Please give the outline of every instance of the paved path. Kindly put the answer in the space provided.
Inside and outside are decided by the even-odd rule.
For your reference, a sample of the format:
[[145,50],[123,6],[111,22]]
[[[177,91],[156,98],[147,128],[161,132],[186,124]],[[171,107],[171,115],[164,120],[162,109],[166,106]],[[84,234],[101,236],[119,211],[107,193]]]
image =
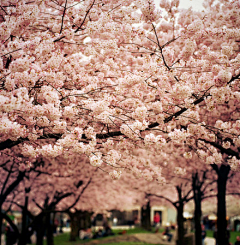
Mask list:
[[[175,243],[174,238],[172,242],[168,242],[165,240],[163,240],[162,234],[158,233],[141,233],[137,234],[132,234],[118,235],[109,237],[102,239],[91,240],[91,241],[83,243],[83,244],[88,245],[93,245],[102,244],[122,242],[136,242],[136,245],[138,241],[139,243],[144,242],[152,244],[171,245],[175,245]],[[205,241],[206,241],[206,245],[215,245],[215,239],[211,238],[206,238]]]
[[169,242],[165,239],[163,239],[163,235],[161,233],[153,234],[144,233],[140,234],[134,234],[134,236],[138,239],[140,240],[138,241],[154,244],[159,244],[164,245],[166,244],[171,245],[175,245],[175,242],[173,238],[172,241],[173,242]]
[[132,234],[118,235],[109,237],[102,239],[92,240],[83,244],[87,245],[91,245],[104,244],[111,243],[116,242],[114,243],[121,242],[140,242],[138,243],[144,242],[152,244],[171,245],[175,245],[175,243],[164,241],[162,239],[160,234],[142,233],[138,234]]

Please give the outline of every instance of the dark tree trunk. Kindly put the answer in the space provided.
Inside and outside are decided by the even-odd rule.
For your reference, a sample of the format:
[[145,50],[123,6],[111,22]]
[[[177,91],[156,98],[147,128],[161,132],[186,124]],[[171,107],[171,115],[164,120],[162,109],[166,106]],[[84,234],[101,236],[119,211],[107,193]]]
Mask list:
[[47,245],[54,245],[53,227],[54,223],[54,219],[51,220],[51,213],[49,212],[47,212],[46,217],[46,231],[47,241]]
[[28,237],[30,234],[28,233],[27,224],[27,213],[28,201],[29,197],[28,199],[28,193],[30,192],[30,188],[27,188],[26,187],[25,192],[27,195],[25,197],[25,201],[24,206],[22,210],[22,223],[21,232],[18,244],[21,245],[26,245],[27,243]]
[[141,224],[143,228],[150,231],[151,230],[151,226],[150,215],[151,211],[150,202],[148,201],[147,205],[143,206],[141,209]]
[[183,208],[183,203],[181,203],[177,208],[177,218],[178,232],[178,236],[177,245],[184,245],[184,237],[185,233],[184,229],[184,225]]
[[194,200],[195,208],[194,213],[195,231],[195,245],[202,245],[202,240],[201,231],[202,233],[201,224],[201,219],[202,213],[201,206],[202,196],[201,187],[199,184],[198,172],[192,176],[192,185],[194,196]]
[[63,233],[63,215],[61,212],[60,217],[60,226],[59,233]]
[[[0,223],[0,235],[3,235],[2,234],[2,230],[3,218],[8,218],[5,216],[3,216],[2,210],[2,206],[6,199],[8,195],[12,193],[12,192],[19,184],[23,179],[25,175],[25,172],[19,172],[19,173],[15,180],[6,188],[6,186],[8,182],[10,175],[10,171],[2,187],[1,186],[0,203]],[[17,228],[13,223],[11,225],[11,222],[8,222],[12,227],[16,233],[17,235],[18,238],[19,236],[19,232]],[[1,245],[1,239],[0,240],[0,245]],[[4,144],[3,145],[4,147]],[[0,237],[1,238],[1,236]]]
[[84,218],[83,216],[84,222],[84,228],[86,229],[91,227],[91,217],[93,213],[86,211],[83,212]]
[[70,241],[76,241],[76,240],[79,236],[79,231],[82,229],[86,229],[91,227],[91,217],[92,213],[85,211],[77,210],[73,213],[69,212],[70,220],[71,224]]
[[182,191],[180,187],[178,185],[177,187],[178,197],[179,201],[177,205],[176,204],[177,214],[177,222],[178,228],[177,233],[178,237],[177,241],[177,245],[184,245],[184,237],[185,233],[184,228],[184,221],[183,212],[184,204],[182,198]]
[[224,165],[222,164],[218,169],[218,171],[216,171],[218,175],[217,186],[218,190],[217,197],[218,202],[217,211],[217,218],[218,216],[217,223],[217,241],[218,245],[226,245],[228,244],[227,231],[226,209],[226,187],[229,171],[230,173],[230,166],[228,165]]
[[43,213],[42,213],[37,217],[36,226],[37,238],[36,245],[43,245],[43,243],[45,232],[45,218]]
[[22,224],[20,237],[19,242],[18,244],[21,245],[26,245],[27,231],[26,229],[27,225],[26,223],[27,219],[26,206],[26,202],[28,202],[28,197],[25,197],[25,205],[22,211]]
[[78,232],[79,234],[79,222],[77,213],[78,212],[74,213],[69,212],[70,219],[71,225],[70,240],[71,241],[76,241],[76,240],[79,235]]
[[39,227],[37,231],[37,235],[36,240],[37,238],[36,245],[43,245],[44,235],[44,231],[45,229],[41,227]]

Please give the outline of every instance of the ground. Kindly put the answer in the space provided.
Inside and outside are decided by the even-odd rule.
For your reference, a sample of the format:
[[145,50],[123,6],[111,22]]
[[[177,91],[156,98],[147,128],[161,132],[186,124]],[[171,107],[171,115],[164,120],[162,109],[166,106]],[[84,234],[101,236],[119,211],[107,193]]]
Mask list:
[[[152,244],[171,245],[175,245],[175,241],[169,242],[163,240],[161,234],[154,234],[143,233],[139,234],[134,234],[118,236],[108,237],[103,240],[93,240],[80,244],[89,245],[96,245],[98,244],[113,245],[117,244],[122,245],[143,245]],[[211,238],[206,238],[206,245],[215,245],[215,239]]]
[[104,244],[114,244],[124,242],[123,244],[131,244],[131,243],[135,245],[140,244],[160,244],[162,245],[167,244],[172,245],[176,244],[174,242],[172,243],[163,241],[160,234],[153,234],[141,233],[139,234],[128,234],[117,236],[108,237],[103,240],[93,240],[85,243],[83,243],[87,245]]

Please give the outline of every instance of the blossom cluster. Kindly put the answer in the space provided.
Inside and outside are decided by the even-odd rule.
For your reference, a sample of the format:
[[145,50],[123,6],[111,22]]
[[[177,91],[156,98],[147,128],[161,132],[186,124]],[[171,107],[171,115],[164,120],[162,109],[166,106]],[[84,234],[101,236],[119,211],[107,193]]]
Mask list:
[[[138,149],[146,149],[154,153],[175,151],[174,147],[185,147],[179,154],[189,161],[194,158],[190,149],[196,150],[197,155],[209,164],[222,164],[225,160],[222,154],[229,154],[229,164],[235,167],[234,158],[230,153],[239,154],[240,139],[239,112],[240,93],[239,88],[239,68],[240,58],[237,41],[240,37],[240,33],[236,25],[238,19],[233,15],[240,12],[227,3],[225,8],[220,6],[215,20],[211,14],[195,13],[191,9],[182,11],[178,9],[179,1],[161,1],[160,5],[166,15],[162,16],[152,0],[120,1],[101,1],[105,4],[95,4],[91,1],[85,1],[77,7],[72,7],[68,1],[64,17],[58,7],[64,8],[64,1],[59,1],[60,6],[56,7],[56,2],[27,2],[20,0],[17,4],[5,7],[1,10],[4,18],[0,24],[1,49],[0,68],[1,72],[0,109],[0,142],[30,141],[21,145],[22,155],[29,158],[57,158],[62,155],[83,154],[88,155],[91,165],[98,167],[112,167],[116,169],[120,166],[131,170],[135,176],[150,180],[158,180],[164,182],[148,162],[144,161],[138,166],[125,160],[127,155],[135,155]],[[117,170],[109,174],[115,179],[120,175]],[[161,155],[162,163],[167,162],[166,157]],[[225,10],[231,18],[224,17]],[[216,11],[214,5],[208,8]],[[216,143],[218,147],[214,150]]]
[[118,180],[121,176],[122,172],[121,171],[113,170],[113,171],[109,173],[110,177],[114,180]]

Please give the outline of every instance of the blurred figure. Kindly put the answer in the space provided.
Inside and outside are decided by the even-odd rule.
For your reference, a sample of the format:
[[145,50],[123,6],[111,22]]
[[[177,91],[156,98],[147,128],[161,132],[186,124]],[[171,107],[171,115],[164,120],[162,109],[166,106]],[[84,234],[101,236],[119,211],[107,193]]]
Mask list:
[[104,227],[103,236],[104,237],[114,235],[114,234],[110,226],[108,225]]
[[158,212],[156,212],[156,214],[154,216],[154,226],[157,227],[155,226],[160,225],[160,216]]
[[57,229],[59,224],[58,219],[55,218],[53,226],[53,233],[56,234],[57,233]]
[[172,221],[171,220],[170,225],[171,230],[175,230],[175,223],[174,225]]
[[100,229],[94,233],[93,238],[94,239],[99,238],[103,236],[103,231],[104,230]]
[[111,227],[109,225],[107,217],[105,215],[103,222],[103,234],[102,232],[104,238],[106,236],[114,235],[114,233],[112,231]]
[[202,241],[202,245],[204,245],[204,241],[206,236],[206,232],[205,227],[202,223],[201,228],[202,232],[201,230]]
[[156,212],[156,214],[154,216],[154,226],[156,229],[155,228],[155,233],[157,233],[159,229],[160,225],[160,216],[158,212]]
[[136,214],[134,217],[134,224],[135,226],[139,225],[139,223],[138,216]]
[[80,230],[79,234],[79,238],[82,240],[89,239],[91,239],[93,236],[92,232],[90,228],[86,229]]
[[60,220],[60,228],[59,233],[63,233],[64,222],[62,218]]
[[240,245],[240,236],[237,236],[236,239],[236,241],[234,245]]
[[167,226],[166,226],[164,231],[163,234],[164,235],[168,237],[168,242],[171,242],[172,236],[173,236],[170,232],[170,228]]

